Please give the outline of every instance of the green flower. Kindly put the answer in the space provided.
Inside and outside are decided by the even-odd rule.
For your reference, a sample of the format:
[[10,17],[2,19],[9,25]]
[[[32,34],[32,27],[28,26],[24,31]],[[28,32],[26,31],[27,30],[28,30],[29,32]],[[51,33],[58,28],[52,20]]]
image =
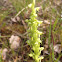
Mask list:
[[36,61],[34,62],[38,62],[42,59],[43,59],[42,55],[40,58],[41,51],[45,48],[44,47],[40,47],[40,43],[42,43],[42,41],[40,39],[40,35],[44,34],[43,33],[37,30],[38,26],[41,26],[39,25],[43,22],[42,21],[38,21],[36,18],[37,16],[36,11],[39,11],[39,7],[36,7],[35,9],[35,0],[33,0],[33,3],[28,5],[28,7],[32,9],[31,16],[30,14],[30,19],[25,21],[28,23],[29,29],[27,31],[29,32],[28,36],[29,34],[29,38],[28,42],[27,40],[28,46],[29,44],[32,49],[31,53],[28,55],[31,57]]

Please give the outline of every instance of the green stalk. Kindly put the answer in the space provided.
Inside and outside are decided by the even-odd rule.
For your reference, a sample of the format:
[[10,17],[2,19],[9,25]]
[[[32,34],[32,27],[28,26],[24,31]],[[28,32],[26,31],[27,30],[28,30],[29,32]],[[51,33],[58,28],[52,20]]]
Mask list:
[[32,11],[30,17],[30,19],[25,21],[28,23],[29,29],[28,28],[29,35],[28,33],[29,37],[29,38],[28,42],[27,40],[28,46],[29,44],[32,49],[31,53],[28,55],[31,57],[36,61],[34,62],[40,62],[42,58],[43,60],[43,58],[44,57],[40,56],[41,52],[44,48],[39,46],[41,45],[39,44],[43,41],[40,40],[40,35],[43,33],[37,30],[38,26],[42,23],[42,21],[38,21],[36,18],[37,16],[36,11],[40,10],[39,9],[39,7],[36,7],[35,9],[35,0],[33,0],[32,4],[27,5],[31,8]]

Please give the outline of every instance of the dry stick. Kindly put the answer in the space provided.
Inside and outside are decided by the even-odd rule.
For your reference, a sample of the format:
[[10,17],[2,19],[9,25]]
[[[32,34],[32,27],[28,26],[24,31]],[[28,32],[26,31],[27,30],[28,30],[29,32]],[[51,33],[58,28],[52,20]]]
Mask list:
[[26,32],[22,35],[24,35],[28,34],[28,32]]
[[[14,18],[18,17],[19,14],[23,11],[29,7],[26,7],[22,9],[22,10],[17,13],[17,14]],[[22,19],[22,22],[26,30],[27,30],[27,28],[25,23]]]
[[[11,31],[24,38],[28,38],[23,35],[15,31],[12,31],[10,28],[9,30]],[[15,18],[19,15],[20,15],[21,12],[28,8],[29,7],[26,7],[22,9],[22,10],[18,12],[14,18]],[[22,22],[24,23],[24,26],[26,26],[23,20]],[[27,29],[27,27],[24,28]]]
[[15,17],[13,18],[15,18],[23,11],[29,7],[26,7],[24,8],[20,11],[19,11]]
[[19,36],[23,38],[27,38],[29,37],[25,36],[24,35],[12,30],[8,28],[7,29],[15,33]]
[[24,27],[27,31],[27,27],[23,19],[22,22],[24,26]]
[[[22,38],[27,38],[27,37],[15,31],[12,31],[10,28],[9,30],[15,33],[19,36],[24,37]],[[26,7],[24,8],[20,11],[18,12],[14,18],[15,18],[23,11],[29,7]],[[24,22],[24,26],[26,26],[25,24]],[[24,28],[27,29],[26,27]]]

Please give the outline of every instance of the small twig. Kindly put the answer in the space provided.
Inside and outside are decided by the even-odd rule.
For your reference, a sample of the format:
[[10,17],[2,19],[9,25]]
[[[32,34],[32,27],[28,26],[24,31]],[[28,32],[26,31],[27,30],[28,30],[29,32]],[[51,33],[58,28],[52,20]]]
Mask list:
[[26,7],[24,8],[20,11],[18,12],[14,18],[15,18],[23,11],[29,7]]
[[8,28],[7,29],[15,33],[19,36],[23,38],[27,38],[29,37],[25,36],[24,35],[12,30]]
[[26,32],[22,35],[24,35],[28,34],[28,32]]
[[25,36],[22,35],[24,34],[21,34],[15,31],[11,31],[17,34],[19,36],[23,37],[24,38],[28,38]]
[[23,19],[22,22],[24,26],[24,27],[27,31],[27,27]]

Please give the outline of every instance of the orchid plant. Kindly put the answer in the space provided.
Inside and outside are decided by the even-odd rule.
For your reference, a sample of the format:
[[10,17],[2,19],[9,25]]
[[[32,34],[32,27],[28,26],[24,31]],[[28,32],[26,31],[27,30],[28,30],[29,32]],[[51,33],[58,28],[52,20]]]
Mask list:
[[39,11],[39,7],[36,7],[35,9],[35,0],[33,0],[32,4],[29,4],[28,7],[31,8],[32,12],[31,13],[29,21],[27,18],[26,22],[28,23],[29,29],[27,31],[29,32],[28,36],[29,34],[29,40],[27,40],[28,46],[29,44],[32,49],[31,53],[28,55],[31,57],[36,61],[34,62],[41,62],[41,59],[43,59],[43,56],[40,56],[41,52],[44,48],[45,47],[40,47],[40,45],[42,42],[40,39],[40,35],[43,33],[37,30],[38,26],[43,22],[36,19],[37,16],[36,11]]

